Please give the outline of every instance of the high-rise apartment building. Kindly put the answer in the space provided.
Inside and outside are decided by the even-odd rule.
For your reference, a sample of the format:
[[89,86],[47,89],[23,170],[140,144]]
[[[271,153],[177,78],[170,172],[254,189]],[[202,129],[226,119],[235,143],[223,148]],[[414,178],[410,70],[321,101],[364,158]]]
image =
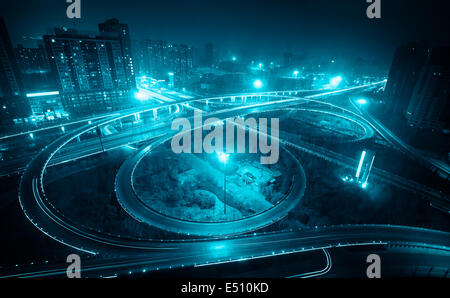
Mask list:
[[396,49],[385,90],[385,101],[389,112],[404,116],[413,92],[414,87],[416,84],[420,73],[428,53],[428,48],[426,42],[414,42],[402,46]]
[[2,17],[0,17],[0,122],[1,126],[6,126],[12,123],[12,120],[18,118],[24,118],[28,116],[30,112],[29,105],[24,95],[24,91],[19,69],[6,25]]
[[169,74],[173,75],[174,85],[177,88],[185,87],[188,84],[192,74],[193,62],[193,56],[191,47],[183,44],[178,44],[168,43],[164,41],[147,39],[141,43],[142,59],[142,72],[147,75],[155,79],[167,79]]
[[118,38],[121,44],[122,54],[124,58],[126,72],[128,83],[134,89],[136,85],[135,75],[135,71],[133,57],[131,47],[131,41],[130,37],[129,28],[127,24],[120,24],[119,20],[115,19],[110,19],[98,25],[101,34],[105,36],[110,37]]
[[44,40],[51,68],[55,76],[64,107],[71,115],[81,116],[110,111],[130,107],[130,92],[134,87],[133,82],[130,82],[126,67],[127,63],[126,59],[123,55],[122,45],[119,39],[113,38],[79,35],[74,30],[64,31],[57,30],[56,35],[45,35]]
[[49,65],[45,49],[43,45],[39,45],[35,48],[26,48],[20,44],[14,50],[20,72],[23,73],[30,73],[45,72],[49,70]]
[[412,92],[412,96],[407,109],[406,116],[410,125],[425,129],[450,129],[450,48],[432,48],[429,51],[425,62],[421,70],[416,84]]
[[450,48],[428,47],[425,42],[415,42],[399,47],[396,51],[385,90],[385,100],[388,111],[395,114],[406,118],[409,125],[424,129],[433,129],[437,130],[445,128],[449,129],[450,105]]

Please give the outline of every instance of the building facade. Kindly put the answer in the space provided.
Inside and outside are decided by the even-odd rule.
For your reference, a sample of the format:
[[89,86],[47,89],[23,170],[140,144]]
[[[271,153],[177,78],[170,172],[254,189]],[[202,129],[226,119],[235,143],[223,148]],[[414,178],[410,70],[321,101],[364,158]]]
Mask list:
[[49,71],[50,67],[47,58],[46,52],[44,46],[40,45],[36,48],[26,48],[20,44],[15,49],[15,54],[18,64],[19,69],[21,73],[39,73]]
[[24,94],[24,90],[19,69],[10,38],[4,21],[2,17],[0,17],[0,123],[2,127],[12,124],[12,120],[18,118],[24,118],[30,115],[30,111],[29,106]]
[[0,16],[0,96],[18,96],[23,93],[23,89],[20,76],[19,69],[14,52],[10,38],[4,20]]
[[170,44],[168,47],[168,57],[169,67],[172,71],[174,75],[174,84],[175,88],[182,88],[188,86],[192,74],[193,64],[192,49],[186,45],[182,44]]
[[129,79],[127,71],[127,61],[123,54],[122,45],[118,38],[96,37],[79,35],[74,31],[57,31],[55,35],[44,35],[44,41],[50,65],[58,86],[64,108],[72,116],[76,117],[111,111],[130,107],[130,97],[131,91],[135,86]]
[[131,41],[130,37],[129,28],[127,24],[122,24],[116,19],[110,19],[98,25],[101,34],[108,37],[118,38],[121,44],[122,54],[124,58],[126,74],[129,86],[130,86],[134,89],[136,87],[135,70],[133,57],[131,47]]
[[414,42],[400,47],[396,50],[386,86],[384,97],[388,111],[398,116],[404,117],[409,125],[417,128],[434,130],[449,129],[450,106],[449,102],[450,86],[450,48],[429,47],[425,42]]
[[167,73],[169,72],[168,68],[167,45],[165,41],[159,40],[151,40],[147,39],[141,42],[142,60],[142,72],[146,75],[156,79],[162,79],[167,77]]
[[[193,65],[193,59],[192,48],[186,45],[169,43],[159,40],[151,40],[147,39],[141,43],[142,59],[142,73],[156,79],[160,80],[164,79],[169,80],[173,79],[175,88],[180,88],[185,87],[188,85],[192,75]],[[170,73],[172,77],[168,78]]]
[[412,92],[411,99],[408,106],[406,116],[409,124],[424,129],[440,130],[450,128],[450,48],[431,48],[428,52],[425,62],[421,70],[416,84]]
[[428,53],[428,48],[426,42],[416,42],[404,45],[396,49],[385,90],[385,98],[386,106],[389,111],[398,115],[405,116],[406,110],[412,95],[413,90],[416,84]]
[[210,67],[212,67],[215,62],[214,55],[214,51],[213,44],[209,42],[205,44],[204,53],[204,62],[205,66]]

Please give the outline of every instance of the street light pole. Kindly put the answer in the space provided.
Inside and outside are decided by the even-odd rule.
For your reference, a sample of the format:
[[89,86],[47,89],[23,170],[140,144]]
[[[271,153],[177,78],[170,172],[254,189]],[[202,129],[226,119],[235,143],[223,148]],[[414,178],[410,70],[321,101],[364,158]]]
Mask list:
[[224,191],[223,195],[224,199],[224,214],[226,214],[226,209],[227,205],[226,198],[226,163],[224,163]]
[[224,165],[223,171],[224,177],[224,191],[223,196],[224,210],[224,214],[226,214],[226,205],[227,207],[226,200],[226,166],[229,156],[230,155],[223,152],[217,152],[218,157],[219,161],[223,163]]
[[100,142],[102,150],[103,153],[105,151],[102,139],[102,135],[101,130],[99,126],[97,126],[96,129],[96,131],[98,135]]

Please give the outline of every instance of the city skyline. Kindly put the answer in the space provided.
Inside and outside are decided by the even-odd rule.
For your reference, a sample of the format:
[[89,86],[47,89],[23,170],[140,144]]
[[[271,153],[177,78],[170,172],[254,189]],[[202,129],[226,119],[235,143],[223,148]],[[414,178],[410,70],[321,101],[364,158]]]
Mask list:
[[[219,67],[228,67],[221,61],[230,61],[235,66],[239,64],[236,57],[219,57],[216,49],[211,42],[205,43],[203,51],[194,63],[192,47],[160,40],[145,39],[138,42],[131,43],[129,25],[113,17],[98,24],[98,31],[95,35],[64,27],[55,27],[54,32],[43,35],[38,47],[27,48],[20,44],[13,48],[13,57],[10,61],[15,73],[8,78],[16,78],[18,84],[11,82],[11,88],[15,89],[13,96],[23,95],[33,89],[22,85],[29,72],[48,73],[54,83],[59,92],[51,101],[39,103],[40,97],[28,99],[32,114],[36,115],[45,111],[58,111],[59,118],[67,112],[77,117],[134,106],[128,101],[136,89],[136,76],[147,77],[161,81],[168,80],[169,86],[185,90],[190,84],[194,69],[200,66],[207,66],[212,74]],[[410,125],[425,128],[440,129],[448,127],[445,99],[435,104],[426,103],[424,95],[418,100],[416,83],[419,75],[423,76],[430,73],[426,56],[431,56],[430,52],[441,52],[438,57],[433,58],[431,63],[436,64],[431,72],[436,77],[444,79],[441,84],[445,90],[441,92],[444,99],[447,90],[445,55],[447,50],[428,41],[416,42],[401,45],[396,48],[389,76],[385,98],[389,109],[407,118]],[[321,65],[311,66],[305,58],[285,51],[281,64],[276,65],[271,61],[269,67],[260,62],[255,65],[260,72],[263,68],[272,72],[278,68],[292,72],[291,68],[295,69],[293,78],[280,76],[277,83],[279,88],[298,88],[299,65],[303,65],[302,73],[307,72],[304,67],[320,69]],[[364,69],[359,60],[360,66],[351,65],[359,59],[351,60],[345,56],[330,60],[323,65],[323,71],[332,71],[336,59],[340,59],[340,68],[334,70],[342,71],[344,66],[352,70],[345,73],[347,78],[356,77],[356,72],[362,75],[370,69]],[[16,109],[14,101],[3,106],[7,111]],[[397,82],[402,76],[407,82],[397,86]],[[308,88],[308,81],[302,81],[303,88]],[[428,98],[437,87],[430,87]],[[254,67],[255,61],[251,61],[250,68]],[[94,68],[85,63],[94,63]],[[204,79],[200,76],[202,87]],[[20,113],[26,113],[24,108]]]
[[[409,41],[425,39],[433,43],[445,45],[449,43],[449,38],[444,29],[450,22],[444,15],[449,6],[447,1],[435,1],[433,5],[427,5],[424,1],[411,6],[410,1],[402,0],[383,3],[384,16],[378,20],[369,20],[365,15],[366,1],[348,0],[341,4],[324,1],[283,1],[276,4],[272,1],[259,1],[257,5],[251,1],[232,1],[208,3],[204,1],[198,1],[134,2],[128,2],[129,10],[123,9],[122,1],[95,1],[82,4],[82,19],[68,20],[65,14],[67,4],[48,0],[48,6],[45,2],[35,3],[20,3],[30,9],[21,9],[13,3],[1,8],[7,15],[6,21],[9,25],[14,44],[24,43],[23,36],[37,38],[55,26],[74,27],[79,30],[96,31],[97,24],[107,19],[116,18],[130,26],[132,40],[153,39],[162,39],[180,43],[190,44],[200,47],[204,44],[211,41],[219,47],[227,48],[233,51],[240,51],[257,56],[280,55],[284,52],[302,52],[306,50],[311,55],[324,55],[331,56],[347,52],[360,54],[364,59],[375,60],[388,68],[394,48]],[[28,22],[34,22],[33,33],[29,30]],[[328,44],[333,44],[333,51],[329,50]],[[135,13],[133,8],[139,8],[139,13]],[[203,26],[206,22],[214,26]]]
[[[450,66],[449,1],[325,0],[301,0],[221,1],[188,0],[146,1],[81,0],[81,19],[68,19],[78,15],[77,0],[31,1],[0,3],[0,233],[2,240],[0,259],[0,277],[113,278],[194,277],[256,278],[256,282],[239,283],[241,293],[261,293],[262,288],[274,290],[275,278],[450,278]],[[208,286],[157,280],[173,293],[229,293],[230,284],[222,285],[212,280]]]

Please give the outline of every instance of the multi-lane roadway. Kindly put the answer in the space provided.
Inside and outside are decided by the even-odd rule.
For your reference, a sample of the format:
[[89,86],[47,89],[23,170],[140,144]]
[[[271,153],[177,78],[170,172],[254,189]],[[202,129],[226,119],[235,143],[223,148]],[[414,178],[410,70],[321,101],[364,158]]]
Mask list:
[[[45,170],[57,152],[73,140],[96,127],[106,125],[144,111],[133,111],[121,112],[115,116],[99,120],[68,133],[46,147],[34,157],[25,170],[20,184],[19,197],[22,209],[30,221],[41,231],[57,241],[81,251],[91,254],[100,254],[104,253],[128,256],[122,261],[97,259],[89,270],[96,272],[107,269],[118,270],[123,273],[135,263],[140,269],[143,265],[147,270],[165,267],[195,265],[261,256],[260,257],[312,249],[319,249],[345,245],[358,245],[370,243],[380,243],[384,245],[400,244],[415,247],[427,248],[449,255],[450,251],[450,233],[405,227],[381,226],[349,226],[324,228],[308,231],[280,232],[266,235],[244,236],[229,238],[192,241],[167,241],[122,237],[104,234],[92,228],[75,225],[55,208],[46,197],[44,184]],[[259,95],[269,100],[262,102],[210,112],[210,115],[224,119],[232,116],[256,113],[266,110],[289,108],[305,100],[313,100],[324,97],[369,87],[368,85],[314,95],[308,99],[277,94]],[[205,101],[205,99],[185,99],[162,103],[157,108],[167,107],[177,104],[184,105],[193,102]],[[46,274],[54,274],[55,270]]]

